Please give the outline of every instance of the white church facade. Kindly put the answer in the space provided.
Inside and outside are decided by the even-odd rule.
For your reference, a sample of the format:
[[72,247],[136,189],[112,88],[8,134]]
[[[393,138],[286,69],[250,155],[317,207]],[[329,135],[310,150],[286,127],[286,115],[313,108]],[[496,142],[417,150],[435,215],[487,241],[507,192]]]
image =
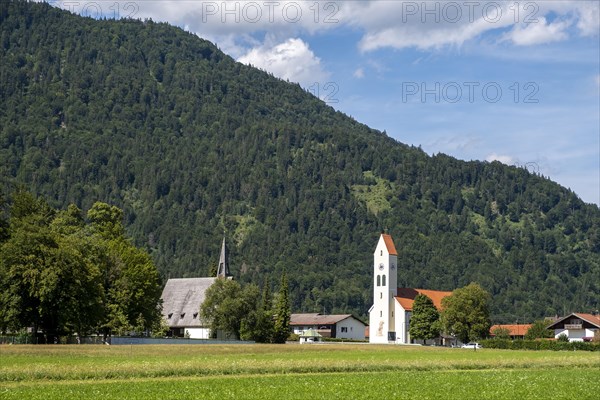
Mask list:
[[373,305],[369,311],[369,343],[385,343],[406,344],[411,343],[409,332],[409,327],[413,301],[417,294],[424,294],[431,298],[437,308],[441,309],[441,301],[444,297],[449,296],[452,292],[397,287],[397,262],[398,254],[391,235],[382,233],[380,237],[374,253],[373,272]]

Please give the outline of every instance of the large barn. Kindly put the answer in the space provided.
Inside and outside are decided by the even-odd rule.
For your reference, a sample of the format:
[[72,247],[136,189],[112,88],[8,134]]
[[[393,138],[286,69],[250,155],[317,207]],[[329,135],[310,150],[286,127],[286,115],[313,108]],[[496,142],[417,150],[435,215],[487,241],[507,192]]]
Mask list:
[[228,255],[225,241],[225,237],[222,244],[220,257],[216,277],[187,278],[173,279],[169,279],[166,284],[161,297],[163,305],[163,309],[162,314],[164,319],[169,327],[169,336],[178,337],[186,337],[194,339],[208,339],[210,335],[209,327],[202,320],[199,313],[201,304],[204,302],[206,290],[219,278],[231,278],[229,271]]

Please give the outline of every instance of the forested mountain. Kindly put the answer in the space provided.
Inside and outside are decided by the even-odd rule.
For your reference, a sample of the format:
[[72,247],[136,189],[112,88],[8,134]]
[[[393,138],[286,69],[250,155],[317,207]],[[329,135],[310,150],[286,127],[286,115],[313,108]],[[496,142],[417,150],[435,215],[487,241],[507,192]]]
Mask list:
[[371,255],[382,228],[394,237],[399,252],[398,285],[451,291],[474,280],[492,293],[494,322],[530,321],[541,316],[600,309],[600,212],[597,206],[583,203],[574,193],[541,176],[495,162],[464,162],[445,155],[429,156],[417,148],[404,145],[338,112],[297,86],[235,61],[208,42],[169,24],[132,20],[95,20],[73,15],[42,3],[0,2],[0,174],[5,198],[18,184],[48,199],[53,206],[63,208],[71,202],[87,211],[98,200],[124,208],[128,233],[149,250],[164,277],[206,276],[216,265],[223,232],[230,242],[232,272],[241,282],[278,282],[283,271],[287,271],[293,312],[353,312],[364,316],[371,304]]

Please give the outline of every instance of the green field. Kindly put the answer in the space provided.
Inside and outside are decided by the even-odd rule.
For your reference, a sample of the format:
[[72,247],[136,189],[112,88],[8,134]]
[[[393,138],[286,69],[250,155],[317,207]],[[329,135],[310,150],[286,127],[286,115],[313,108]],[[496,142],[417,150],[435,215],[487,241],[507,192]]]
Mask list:
[[419,347],[329,344],[323,345],[221,345],[89,346],[0,346],[0,399],[271,399],[358,399],[385,398],[420,399],[597,399],[600,392],[600,352],[558,352],[546,351],[472,350]]

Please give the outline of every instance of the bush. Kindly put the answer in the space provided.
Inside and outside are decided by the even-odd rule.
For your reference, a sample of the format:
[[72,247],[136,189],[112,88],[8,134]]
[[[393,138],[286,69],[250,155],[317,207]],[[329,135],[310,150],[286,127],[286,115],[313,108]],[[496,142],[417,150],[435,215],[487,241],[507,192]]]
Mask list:
[[292,333],[288,336],[287,341],[297,341],[295,342],[299,341],[300,338],[299,335]]
[[567,335],[563,333],[558,336],[557,341],[562,342],[569,342],[569,339]]
[[576,350],[585,351],[600,351],[600,343],[582,342],[570,342],[547,340],[514,340],[514,341],[498,339],[488,339],[480,342],[484,348],[497,349],[522,350],[535,350],[572,351]]

